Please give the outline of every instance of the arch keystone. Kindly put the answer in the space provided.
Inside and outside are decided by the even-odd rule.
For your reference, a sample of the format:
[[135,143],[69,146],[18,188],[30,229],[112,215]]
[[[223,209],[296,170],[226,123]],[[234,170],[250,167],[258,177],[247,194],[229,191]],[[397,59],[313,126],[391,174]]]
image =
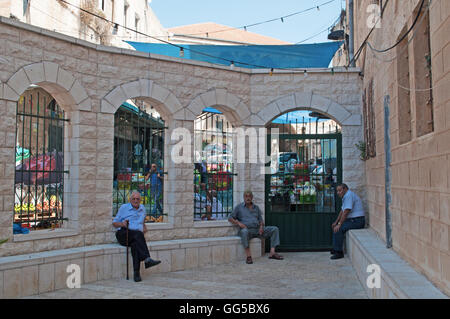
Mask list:
[[326,114],[328,111],[329,107],[332,101],[319,95],[313,94],[312,95],[310,107],[322,113]]
[[127,83],[121,85],[123,91],[125,95],[129,98],[135,98],[141,96],[141,88],[140,81],[135,81]]
[[45,76],[45,80],[46,82],[57,83],[58,70],[59,68],[58,64],[51,62],[43,62],[44,72]]
[[283,113],[290,109],[294,106],[300,104],[296,104],[295,94],[293,94],[277,99],[275,103],[277,104],[279,109],[281,113]]
[[150,97],[151,95],[153,83],[154,82],[148,79],[141,79],[139,80],[140,86],[140,96],[146,97]]
[[210,90],[212,91],[208,91],[201,95],[200,96],[201,100],[203,101],[204,107],[209,107],[216,106],[217,102],[215,91],[216,90]]

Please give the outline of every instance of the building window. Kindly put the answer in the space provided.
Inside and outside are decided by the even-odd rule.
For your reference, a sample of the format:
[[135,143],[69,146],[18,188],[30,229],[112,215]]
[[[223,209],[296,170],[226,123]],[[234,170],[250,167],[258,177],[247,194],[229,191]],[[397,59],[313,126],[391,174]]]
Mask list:
[[27,0],[23,0],[23,15],[26,15],[28,7],[29,1]]
[[138,15],[136,13],[135,18],[135,26],[136,36],[136,40],[138,37],[138,32],[140,19]]
[[125,2],[124,7],[124,26],[127,27],[127,17],[129,6],[129,4]]
[[[161,118],[157,118],[146,112],[144,108],[137,107],[137,101],[130,101],[122,104],[115,114],[114,129],[114,166],[113,189],[113,215],[116,215],[121,205],[129,202],[129,197],[134,190],[140,192],[143,204],[147,212],[146,222],[162,222],[165,217],[163,200],[164,172],[164,122]],[[151,166],[155,166],[154,174]]]
[[[411,109],[410,90],[409,92],[410,84],[409,55],[408,50],[408,39],[407,37],[396,47],[396,52],[397,58],[396,62],[397,74],[397,81],[398,85],[397,92],[398,99],[397,101],[399,133],[399,144],[403,144],[410,141],[412,137],[411,124]],[[405,34],[406,30],[406,26],[400,34],[401,36]]]
[[414,92],[416,120],[416,132],[417,138],[434,131],[433,119],[433,107],[432,80],[431,55],[430,32],[429,10],[423,8],[423,10],[420,14],[418,21],[423,21],[417,24],[417,30],[412,43],[414,55],[414,76],[415,88]]
[[[429,10],[423,6],[422,12],[414,11],[413,16],[417,17],[414,35],[405,38],[397,47],[397,81],[398,105],[399,143],[402,144],[408,142],[414,137],[419,137],[425,135],[434,131],[433,106],[432,75],[431,57],[430,30]],[[408,28],[405,26],[400,35],[403,36]],[[415,130],[415,136],[413,136],[413,127]],[[411,114],[415,115],[414,119]]]
[[233,208],[233,156],[232,149],[233,129],[231,123],[227,120],[225,116],[215,109],[209,108],[207,113],[205,110],[194,122],[194,134],[195,138],[194,143],[195,156],[194,165],[194,220],[218,220],[227,219]]
[[35,230],[62,227],[63,220],[65,220],[63,213],[64,187],[64,179],[66,171],[64,171],[64,128],[66,120],[63,111],[49,93],[38,87],[28,89],[21,97],[17,105],[16,136],[16,154],[14,186],[14,228],[22,233],[24,228]]

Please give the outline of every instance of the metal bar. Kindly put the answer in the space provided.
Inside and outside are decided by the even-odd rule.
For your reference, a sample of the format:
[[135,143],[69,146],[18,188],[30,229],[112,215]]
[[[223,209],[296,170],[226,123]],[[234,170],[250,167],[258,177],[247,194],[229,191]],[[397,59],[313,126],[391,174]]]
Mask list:
[[[53,119],[52,117],[33,114],[20,113],[20,112],[16,115],[21,115],[26,116],[31,118],[48,119],[52,120]],[[70,119],[62,118],[60,118],[56,120],[59,121],[66,122],[70,122]]]

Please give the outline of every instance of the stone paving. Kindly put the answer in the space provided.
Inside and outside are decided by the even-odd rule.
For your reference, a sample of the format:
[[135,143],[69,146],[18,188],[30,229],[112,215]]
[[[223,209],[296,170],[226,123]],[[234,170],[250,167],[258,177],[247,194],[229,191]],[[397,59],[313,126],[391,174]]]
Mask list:
[[332,261],[329,252],[296,252],[294,253],[282,253],[286,259],[282,261],[267,259],[268,255],[255,259],[253,264],[247,265],[244,260],[222,265],[212,265],[196,269],[165,273],[154,274],[139,283],[135,283],[131,277],[129,281],[125,279],[100,281],[95,283],[82,285],[80,289],[65,289],[30,297],[28,298],[53,298],[68,299],[115,298],[119,299],[140,298],[163,299],[161,298],[180,299],[228,299],[232,298],[247,299],[299,299],[304,298],[323,299],[327,298],[364,299],[368,298],[348,258]]

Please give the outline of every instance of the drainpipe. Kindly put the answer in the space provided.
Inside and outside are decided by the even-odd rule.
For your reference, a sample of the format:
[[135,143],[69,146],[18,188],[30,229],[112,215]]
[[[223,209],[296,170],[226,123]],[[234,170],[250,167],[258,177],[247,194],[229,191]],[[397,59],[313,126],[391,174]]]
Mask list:
[[349,6],[348,10],[349,18],[349,42],[348,46],[349,56],[350,66],[353,67],[355,66],[355,61],[353,61],[354,57],[354,6],[354,2],[353,0],[349,0]]
[[392,178],[391,167],[391,154],[390,129],[389,117],[390,115],[389,109],[390,103],[390,96],[386,94],[384,101],[384,139],[385,161],[385,212],[386,234],[386,247],[391,249],[392,245],[392,218],[390,209],[391,197],[391,182]]

